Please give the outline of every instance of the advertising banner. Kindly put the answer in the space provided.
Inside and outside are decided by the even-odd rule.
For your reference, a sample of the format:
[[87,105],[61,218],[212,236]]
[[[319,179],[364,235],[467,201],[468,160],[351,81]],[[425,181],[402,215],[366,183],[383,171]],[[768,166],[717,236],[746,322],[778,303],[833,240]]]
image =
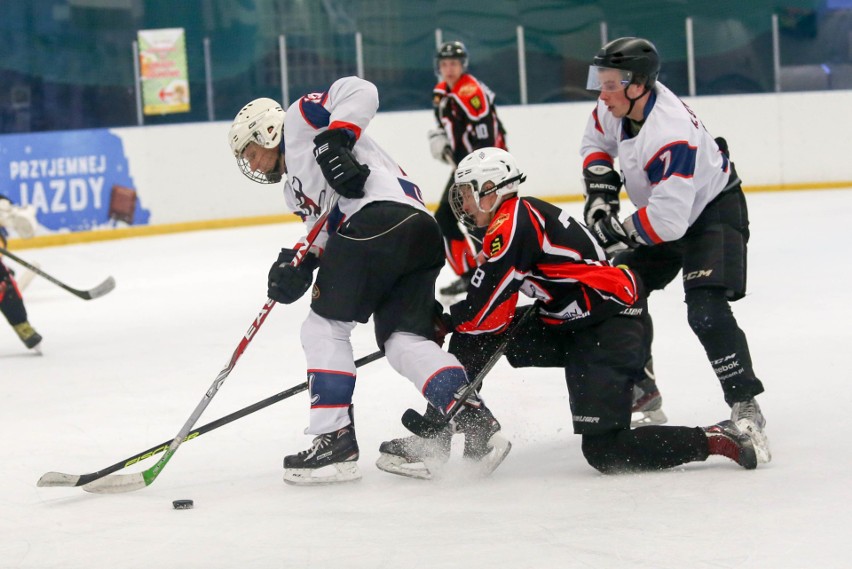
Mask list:
[[157,115],[182,112],[188,112],[190,108],[190,98],[187,65],[185,35],[183,27],[152,30],[139,30],[138,35],[140,74],[142,85],[143,111],[145,115]]
[[121,138],[108,130],[94,129],[86,130],[0,136],[0,192],[6,195],[17,205],[34,207],[38,224],[37,235],[149,224],[150,212],[141,207]]

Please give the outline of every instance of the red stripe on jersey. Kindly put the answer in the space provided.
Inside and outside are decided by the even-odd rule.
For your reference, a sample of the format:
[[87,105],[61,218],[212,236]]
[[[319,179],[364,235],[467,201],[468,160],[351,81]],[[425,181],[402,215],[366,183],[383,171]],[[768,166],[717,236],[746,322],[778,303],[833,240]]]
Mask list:
[[594,121],[595,129],[601,133],[602,134],[604,134],[601,123],[600,123],[598,115],[598,110],[597,106],[593,109],[592,114]]
[[610,166],[612,166],[614,162],[613,158],[608,154],[604,152],[595,152],[590,154],[584,159],[583,168],[587,168],[589,166],[594,163],[605,163]]
[[648,217],[647,210],[647,206],[639,209],[636,213],[643,230],[651,239],[653,243],[657,244],[663,241],[655,231]]
[[352,123],[341,121],[332,121],[329,126],[329,130],[334,129],[338,129],[342,128],[351,130],[355,135],[356,140],[360,139],[362,129],[356,125]]
[[532,221],[532,225],[536,233],[537,240],[540,248],[543,249],[545,238],[546,237],[543,231],[543,224],[544,216],[528,202],[518,200],[527,208],[527,209]]
[[490,112],[488,99],[480,85],[473,77],[464,73],[453,87],[451,94],[459,103],[470,117],[475,120],[479,119],[485,116]]
[[[472,319],[457,326],[456,331],[463,333],[498,333],[503,330],[510,324],[515,311],[518,295],[517,293],[489,312],[491,306],[491,302],[486,303],[482,310]],[[498,296],[496,292],[491,298]],[[498,290],[503,288],[498,286]],[[508,276],[512,276],[511,272]]]
[[[542,264],[538,265],[539,270],[549,279],[572,279],[608,295],[614,296],[619,300],[631,306],[638,298],[635,282],[622,270],[616,267],[567,263],[557,263],[555,264]],[[587,307],[590,299],[586,298]]]
[[449,89],[446,81],[440,81],[433,89],[433,93],[442,95],[446,95]]

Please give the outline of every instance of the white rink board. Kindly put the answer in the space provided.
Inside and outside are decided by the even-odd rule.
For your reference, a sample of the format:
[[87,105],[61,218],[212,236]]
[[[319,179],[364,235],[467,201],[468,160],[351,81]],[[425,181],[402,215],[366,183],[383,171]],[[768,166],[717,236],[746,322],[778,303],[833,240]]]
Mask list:
[[[729,141],[733,159],[746,186],[786,185],[852,180],[852,163],[846,155],[848,132],[852,132],[852,113],[840,111],[852,107],[852,91],[685,98],[714,136],[723,136]],[[168,223],[286,213],[280,193],[282,186],[264,186],[248,181],[238,172],[226,141],[230,121],[170,126],[114,129],[124,143],[141,197],[152,212],[151,223]],[[592,102],[498,107],[507,130],[509,147],[528,176],[527,192],[543,196],[561,196],[582,194],[579,141],[593,106]],[[403,169],[420,185],[426,203],[436,203],[450,175],[450,167],[431,158],[426,133],[434,123],[431,111],[380,113],[366,131],[393,154]]]

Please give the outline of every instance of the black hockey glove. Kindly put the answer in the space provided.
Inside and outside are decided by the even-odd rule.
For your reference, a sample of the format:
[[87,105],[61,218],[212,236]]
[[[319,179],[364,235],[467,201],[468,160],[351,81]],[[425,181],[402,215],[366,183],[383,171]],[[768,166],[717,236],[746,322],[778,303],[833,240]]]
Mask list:
[[321,133],[314,138],[314,155],[329,185],[339,194],[345,198],[355,199],[364,197],[364,185],[370,173],[369,167],[357,161],[352,151],[355,143],[354,133],[347,129],[330,129]]
[[622,184],[621,176],[610,167],[603,165],[596,165],[583,169],[586,201],[584,207],[584,219],[588,227],[592,227],[595,222],[608,215],[617,215],[620,209],[619,194]]
[[590,228],[592,233],[597,240],[607,253],[611,255],[629,248],[635,248],[640,245],[630,237],[622,224],[615,215],[610,214],[595,222]]
[[454,332],[454,326],[451,315],[445,312],[441,303],[436,300],[435,303],[435,310],[433,319],[434,333],[434,341],[442,348],[445,342],[446,336]]
[[277,260],[272,266],[268,275],[268,297],[277,302],[285,304],[290,304],[301,298],[312,284],[314,269],[319,265],[319,259],[314,255],[309,253],[298,266],[294,267],[289,264],[295,256],[296,251],[292,249],[282,249]]

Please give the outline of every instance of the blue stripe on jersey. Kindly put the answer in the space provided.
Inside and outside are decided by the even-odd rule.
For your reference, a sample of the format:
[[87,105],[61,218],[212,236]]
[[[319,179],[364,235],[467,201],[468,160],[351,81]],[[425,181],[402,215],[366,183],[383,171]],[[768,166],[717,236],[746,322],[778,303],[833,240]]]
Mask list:
[[631,217],[634,223],[634,227],[639,235],[646,244],[655,244],[656,240],[651,237],[651,236],[643,225],[640,217],[637,211]]
[[422,193],[419,187],[411,182],[400,178],[398,178],[399,183],[402,188],[404,193],[409,197],[413,199],[422,204],[424,203],[422,197]]
[[[300,109],[303,116],[308,123],[316,129],[328,127],[330,123],[330,112],[319,102],[311,100],[306,96],[301,99],[300,104]],[[323,95],[320,101],[324,101],[326,97]]]
[[349,373],[320,370],[309,370],[308,374],[311,397],[311,409],[334,407],[347,407],[351,404],[355,383],[355,376]]
[[462,367],[448,367],[440,370],[427,380],[423,388],[423,395],[433,406],[440,410],[446,410],[454,400],[454,395],[467,381],[467,377]]
[[693,177],[695,171],[697,148],[691,146],[685,141],[678,141],[662,147],[657,153],[644,167],[652,186],[658,184],[672,176],[687,178]]

